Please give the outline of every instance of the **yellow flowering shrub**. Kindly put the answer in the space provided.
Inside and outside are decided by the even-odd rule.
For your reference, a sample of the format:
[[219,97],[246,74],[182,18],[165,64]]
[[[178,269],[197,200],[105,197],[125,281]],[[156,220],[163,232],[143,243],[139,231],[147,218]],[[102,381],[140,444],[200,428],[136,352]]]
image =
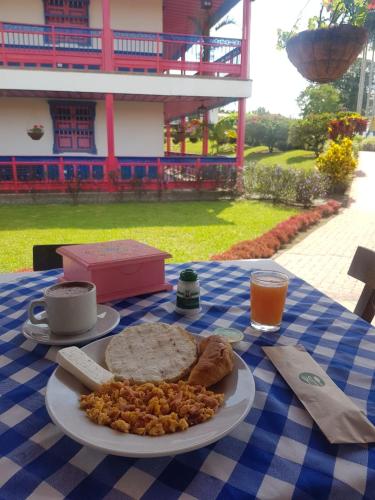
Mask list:
[[334,189],[338,186],[347,186],[357,165],[357,161],[354,154],[352,139],[344,138],[339,142],[330,141],[328,149],[318,157],[316,163],[318,170],[328,178],[331,188]]

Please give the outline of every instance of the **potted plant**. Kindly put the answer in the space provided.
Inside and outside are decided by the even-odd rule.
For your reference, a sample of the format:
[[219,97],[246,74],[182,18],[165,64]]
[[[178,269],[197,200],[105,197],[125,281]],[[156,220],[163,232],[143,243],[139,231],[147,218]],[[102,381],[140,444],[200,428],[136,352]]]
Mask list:
[[185,133],[185,130],[183,126],[179,125],[172,127],[171,137],[172,135],[172,140],[174,144],[178,144],[183,141]]
[[27,130],[27,133],[32,140],[39,140],[43,137],[44,133],[44,129],[43,125],[34,125],[32,128]]
[[290,61],[305,78],[313,82],[322,83],[332,82],[341,77],[355,60],[361,51],[368,38],[368,34],[365,24],[371,0],[323,0],[319,15],[310,19],[308,29],[297,34],[297,25],[289,32],[278,31],[278,48],[285,47]]
[[202,121],[196,118],[193,118],[187,123],[185,131],[187,137],[189,138],[190,142],[195,143],[202,137],[202,130],[203,126]]

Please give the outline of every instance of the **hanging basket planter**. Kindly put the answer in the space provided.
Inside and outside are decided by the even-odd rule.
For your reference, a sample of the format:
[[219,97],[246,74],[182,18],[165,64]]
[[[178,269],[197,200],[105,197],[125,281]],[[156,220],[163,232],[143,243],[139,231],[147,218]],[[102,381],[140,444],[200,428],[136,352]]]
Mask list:
[[27,133],[29,137],[33,140],[39,140],[43,137],[44,133],[44,129],[43,126],[35,126],[32,128],[27,130]]
[[286,44],[286,48],[289,59],[299,72],[303,76],[310,81],[318,83],[326,83],[334,81],[341,78],[360,53],[368,38],[368,34],[367,29],[347,24],[337,26],[313,30],[304,31],[291,38]]
[[29,131],[27,132],[29,136],[32,140],[39,140],[43,137],[44,133],[45,132],[35,132]]

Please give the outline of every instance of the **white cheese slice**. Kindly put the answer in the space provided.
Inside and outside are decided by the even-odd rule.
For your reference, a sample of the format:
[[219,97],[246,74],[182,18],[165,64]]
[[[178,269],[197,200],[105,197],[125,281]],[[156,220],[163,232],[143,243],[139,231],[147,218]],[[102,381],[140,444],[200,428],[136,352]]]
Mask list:
[[57,354],[56,360],[59,365],[70,373],[87,387],[95,392],[99,388],[101,384],[105,383],[113,379],[113,373],[105,369],[88,356],[80,349],[78,347],[72,346],[73,347],[62,348]]

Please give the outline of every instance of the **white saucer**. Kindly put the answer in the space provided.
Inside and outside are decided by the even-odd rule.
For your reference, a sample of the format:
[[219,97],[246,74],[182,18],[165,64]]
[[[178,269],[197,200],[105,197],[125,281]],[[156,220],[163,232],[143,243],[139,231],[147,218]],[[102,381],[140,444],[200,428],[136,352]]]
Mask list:
[[[120,314],[114,309],[105,305],[98,304],[97,308],[98,314],[98,320],[95,326],[86,332],[79,335],[59,336],[52,333],[50,331],[47,324],[43,325],[33,325],[28,319],[23,325],[22,332],[25,337],[41,344],[66,346],[87,343],[99,338],[110,332],[119,324],[120,318]],[[37,318],[41,318],[45,317],[45,312],[36,315]]]

